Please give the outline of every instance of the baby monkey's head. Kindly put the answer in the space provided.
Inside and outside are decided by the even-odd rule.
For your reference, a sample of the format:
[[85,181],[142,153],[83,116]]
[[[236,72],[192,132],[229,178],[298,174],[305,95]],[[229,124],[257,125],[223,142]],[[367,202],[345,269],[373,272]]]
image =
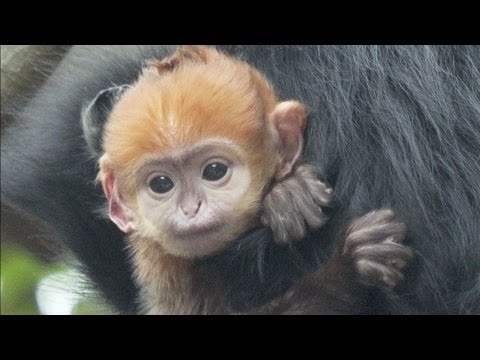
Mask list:
[[136,83],[123,92],[110,113],[103,137],[103,155],[100,159],[99,178],[109,202],[109,216],[121,230],[139,237],[160,243],[165,252],[187,258],[201,257],[222,249],[242,233],[258,223],[265,191],[270,184],[289,175],[301,154],[307,115],[304,107],[296,101],[278,102],[272,87],[260,73],[245,63],[211,48],[199,46],[189,46],[181,48],[168,59],[149,61]]

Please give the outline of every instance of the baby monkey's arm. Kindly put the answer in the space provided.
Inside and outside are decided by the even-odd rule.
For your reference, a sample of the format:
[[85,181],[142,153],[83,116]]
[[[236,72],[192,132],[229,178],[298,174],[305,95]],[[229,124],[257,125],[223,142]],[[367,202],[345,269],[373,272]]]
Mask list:
[[404,224],[398,221],[392,210],[378,210],[370,212],[363,216],[352,221],[345,231],[343,239],[338,245],[331,259],[314,272],[305,276],[281,297],[251,312],[255,314],[363,314],[372,312],[371,305],[368,300],[372,288],[388,290],[394,288],[403,278],[402,270],[411,259],[413,255],[412,250],[403,244],[406,229]]

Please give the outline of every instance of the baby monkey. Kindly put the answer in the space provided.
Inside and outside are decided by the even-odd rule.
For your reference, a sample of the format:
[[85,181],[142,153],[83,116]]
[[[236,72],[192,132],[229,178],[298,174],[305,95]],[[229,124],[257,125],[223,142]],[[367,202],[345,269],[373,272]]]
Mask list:
[[[97,103],[108,100],[115,103],[103,130],[98,176],[109,204],[109,218],[124,232],[129,234],[128,241],[133,257],[136,278],[141,290],[141,303],[144,314],[199,314],[230,313],[229,305],[223,294],[222,276],[211,264],[202,262],[202,258],[223,250],[244,232],[261,224],[271,227],[275,241],[282,243],[305,238],[308,228],[317,229],[327,221],[321,206],[329,206],[333,190],[317,178],[314,168],[301,162],[303,134],[307,121],[307,110],[297,101],[279,101],[267,80],[248,64],[208,47],[186,45],[165,60],[150,60],[133,86],[108,89],[99,95],[83,113],[84,133],[96,128]],[[376,267],[354,260],[358,272],[393,286],[401,277],[399,271],[411,254],[401,244],[405,229],[389,214],[381,213],[368,221],[356,221],[361,230],[375,231],[371,224],[380,223],[383,237],[374,236],[376,244],[390,238],[398,262]],[[283,299],[257,312],[290,312]],[[358,243],[346,242],[340,256],[353,253],[356,246],[364,246],[368,240]],[[296,306],[304,302],[303,295],[289,293],[289,298],[297,298]],[[308,282],[324,281],[323,277],[313,276]],[[306,285],[301,285],[298,291],[303,293]],[[380,263],[386,258],[382,252]]]

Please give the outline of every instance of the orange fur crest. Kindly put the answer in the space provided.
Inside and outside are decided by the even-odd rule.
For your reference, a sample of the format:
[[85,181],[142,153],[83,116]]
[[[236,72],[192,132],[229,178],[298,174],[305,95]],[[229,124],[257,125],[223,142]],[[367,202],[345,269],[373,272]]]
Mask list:
[[267,117],[276,105],[277,100],[269,83],[255,70],[245,63],[224,54],[213,48],[198,46],[185,46],[165,60],[150,60],[136,83],[124,93],[109,118],[104,139],[104,147],[111,161],[111,165],[118,170],[124,169],[135,163],[142,156],[149,153],[164,154],[178,148],[188,147],[205,138],[224,138],[254,149],[260,153],[268,146],[270,135]]

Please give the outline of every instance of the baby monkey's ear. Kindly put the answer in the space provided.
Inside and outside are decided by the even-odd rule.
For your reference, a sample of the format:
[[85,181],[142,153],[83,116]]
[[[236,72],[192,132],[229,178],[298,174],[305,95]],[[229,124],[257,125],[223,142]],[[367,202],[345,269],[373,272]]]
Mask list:
[[278,103],[270,115],[270,120],[277,134],[277,142],[280,158],[280,164],[275,176],[278,181],[287,176],[291,173],[294,166],[300,158],[303,150],[303,133],[306,127],[308,114],[306,108],[300,103],[296,101],[287,101]]
[[119,229],[125,233],[130,233],[136,229],[133,213],[127,206],[122,199],[118,187],[118,183],[115,175],[108,164],[109,160],[107,155],[103,155],[99,162],[100,170],[96,181],[100,181],[102,185],[104,193],[109,203],[109,218],[115,223]]

